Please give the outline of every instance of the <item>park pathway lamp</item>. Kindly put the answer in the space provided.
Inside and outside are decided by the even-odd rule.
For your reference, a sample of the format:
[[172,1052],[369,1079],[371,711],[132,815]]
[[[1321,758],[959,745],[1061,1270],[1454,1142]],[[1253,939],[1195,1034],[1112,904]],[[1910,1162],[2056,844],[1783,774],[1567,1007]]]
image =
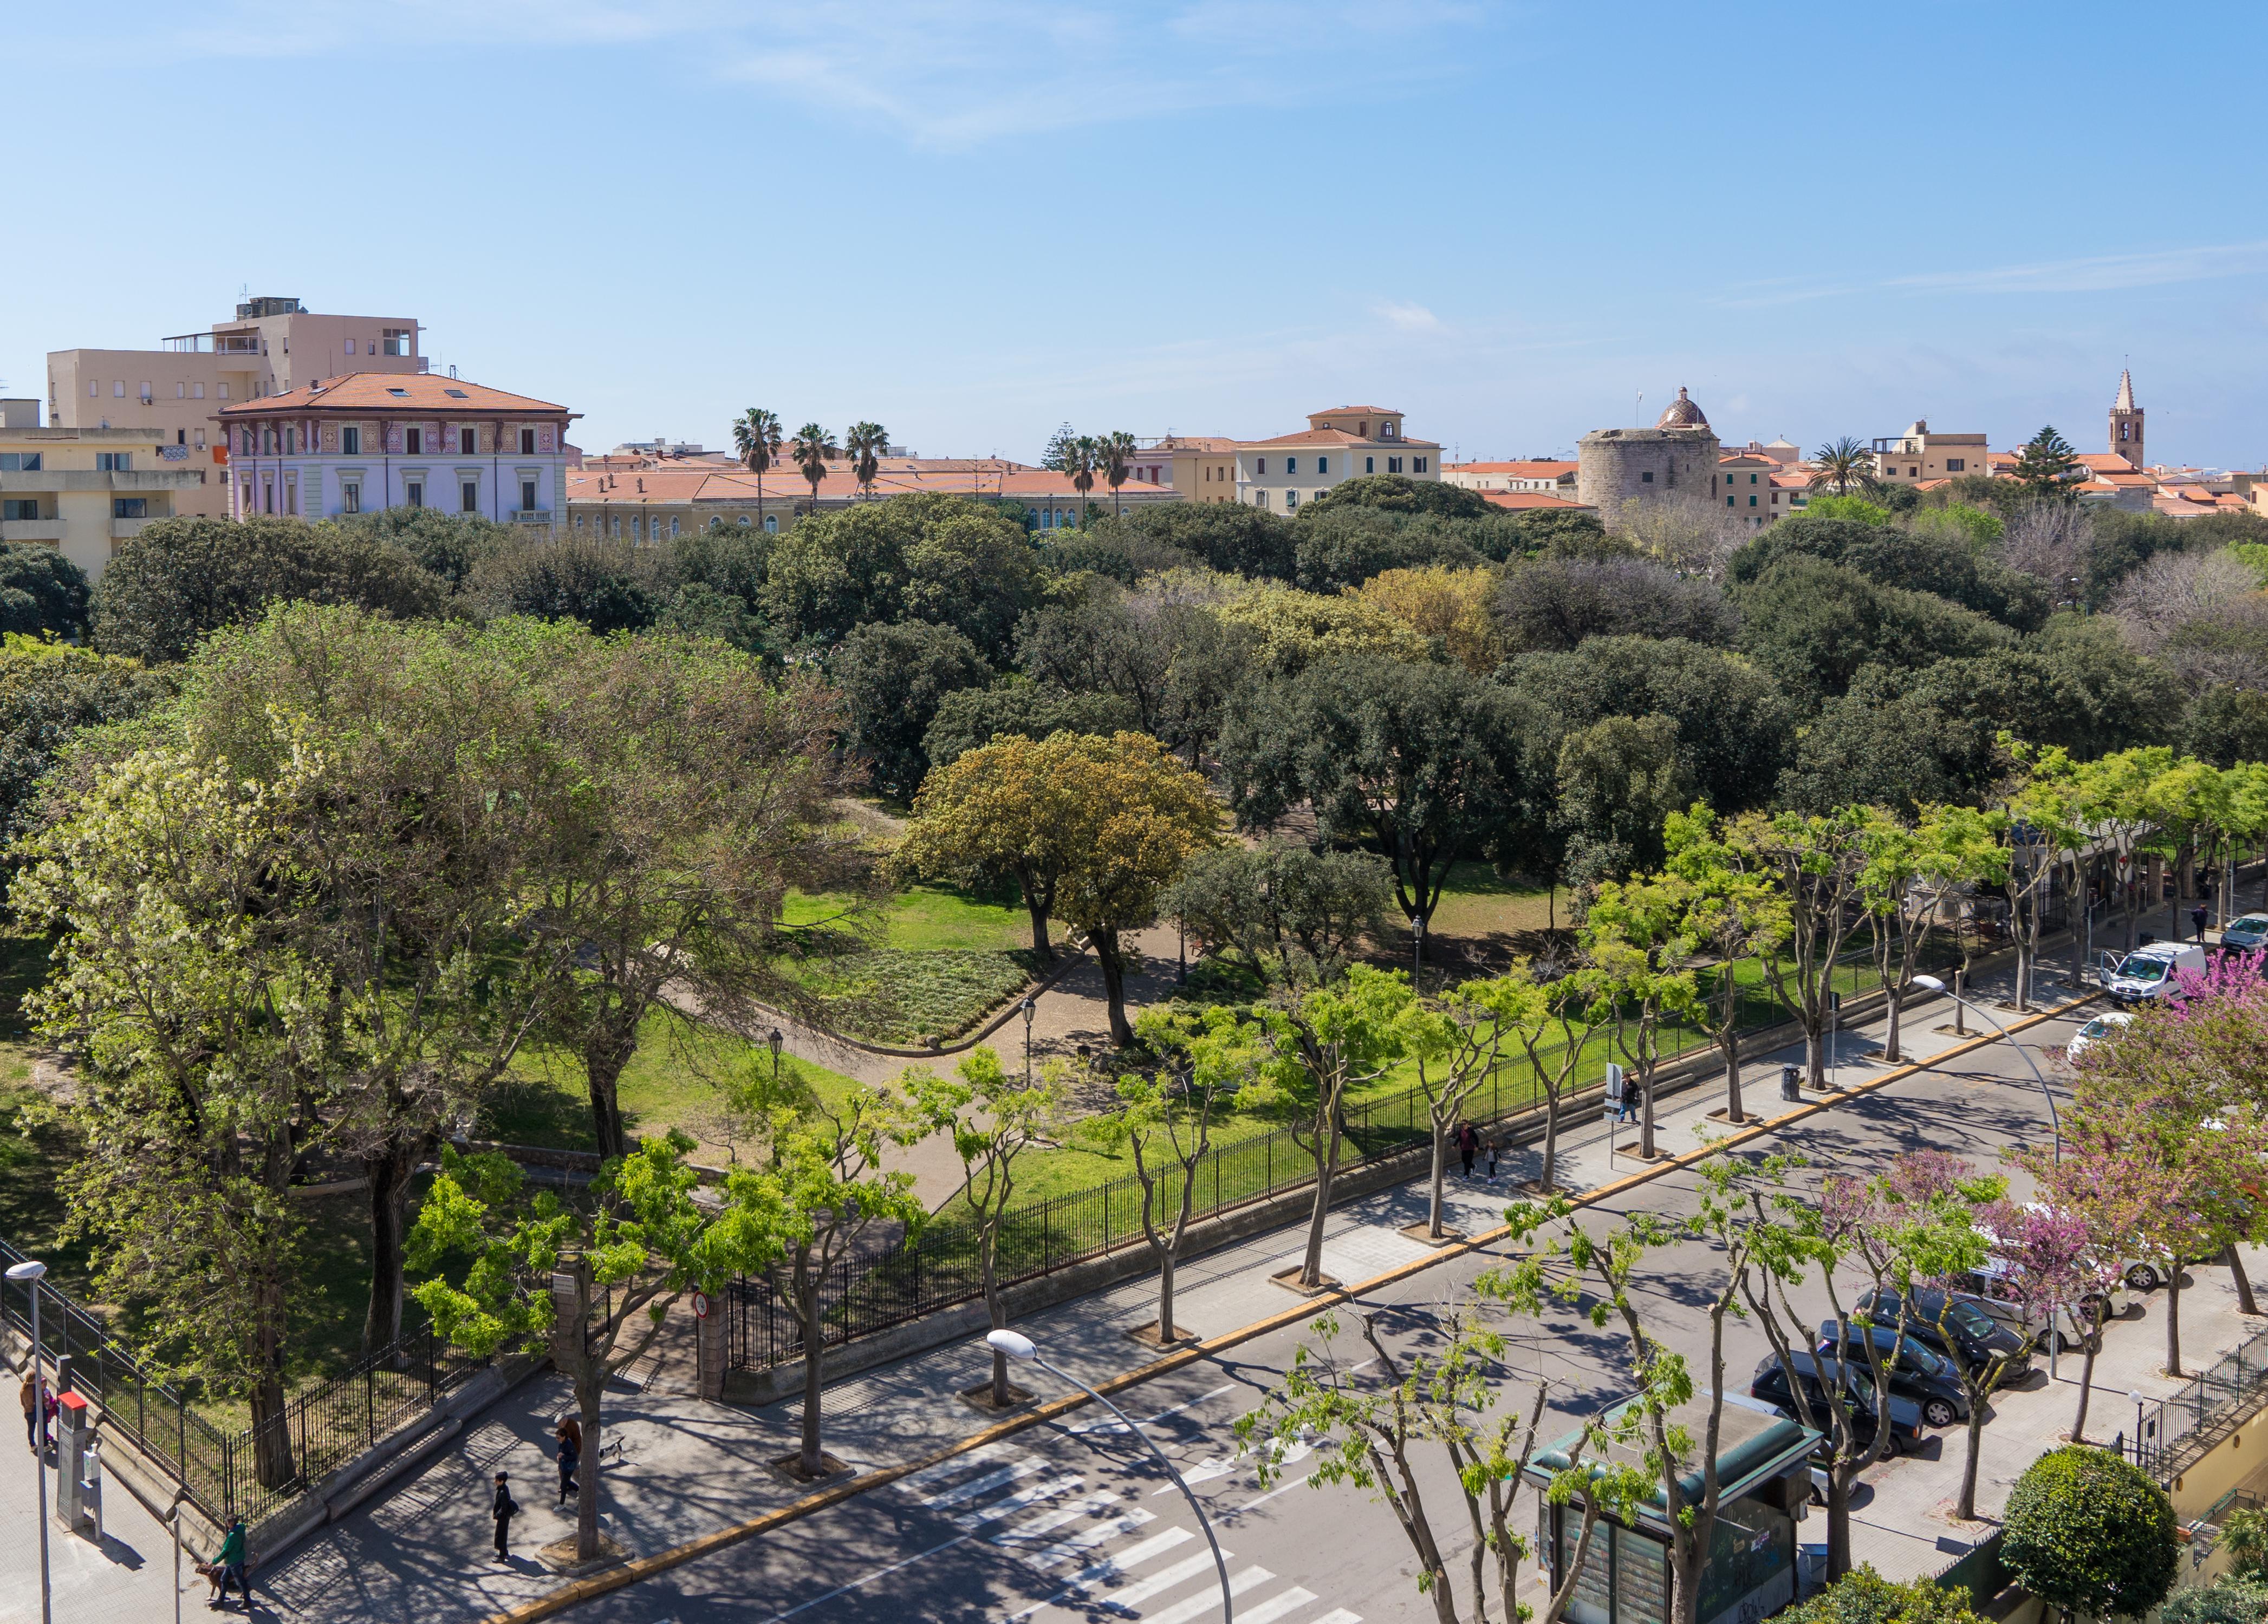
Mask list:
[[52,1624],[51,1584],[49,1562],[44,1450],[47,1424],[40,1321],[40,1282],[47,1272],[47,1265],[35,1260],[25,1260],[7,1268],[7,1280],[28,1284],[31,1299],[31,1340],[29,1351],[34,1390],[33,1437],[37,1486],[34,1510],[40,1532],[41,1624]]
[[1035,1003],[1032,998],[1027,997],[1021,1002],[1020,1010],[1024,1028],[1024,1053],[1026,1085],[1029,1087],[1032,1080],[1033,1034],[1033,1025],[1035,1014]]
[[1414,918],[1412,928],[1413,945],[1413,965],[1412,980],[1413,992],[1416,988],[1424,956],[1424,948],[1427,928],[1425,917],[1421,914]]
[[1984,1009],[1961,995],[1951,991],[1940,979],[1926,974],[1918,974],[1912,978],[1912,985],[1933,991],[1945,993],[1960,1005],[1976,1013],[2004,1038],[2008,1039],[2012,1047],[2024,1061],[2041,1089],[2049,1110],[2054,1138],[2054,1161],[2059,1165],[2062,1149],[2059,1120],[2051,1090],[2026,1047],[2009,1034],[2005,1026]]
[[1083,1392],[1108,1408],[1131,1434],[1143,1441],[1188,1502],[1207,1540],[1216,1563],[1222,1591],[1223,1624],[1233,1624],[1233,1595],[1225,1560],[1202,1505],[1168,1458],[1143,1429],[1106,1397],[1083,1381],[1044,1360],[1031,1339],[1011,1329],[998,1329],[988,1334],[987,1343],[998,1353],[1035,1364]]
[[780,1059],[784,1042],[784,1034],[778,1027],[770,1029],[767,1039],[772,1063],[772,1077],[776,1099],[779,1077]]

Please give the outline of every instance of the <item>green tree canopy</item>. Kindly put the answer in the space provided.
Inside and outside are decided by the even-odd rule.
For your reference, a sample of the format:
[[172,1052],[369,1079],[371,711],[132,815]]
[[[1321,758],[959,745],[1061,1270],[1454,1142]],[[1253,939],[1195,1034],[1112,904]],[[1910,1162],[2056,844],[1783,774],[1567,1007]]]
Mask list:
[[1808,710],[1846,692],[1857,672],[1867,664],[1920,666],[1943,658],[1978,654],[2014,643],[2014,634],[1997,622],[1930,593],[1881,585],[1854,569],[1801,555],[1780,558],[1738,595],[1743,619],[1739,644]]
[[486,616],[526,615],[546,620],[572,620],[600,633],[642,629],[654,623],[663,606],[654,577],[654,560],[628,542],[570,533],[556,537],[545,535],[493,549],[474,568],[466,583],[467,596]]
[[921,746],[933,768],[946,767],[968,753],[1004,735],[1040,740],[1059,731],[1104,735],[1138,729],[1138,720],[1128,702],[1108,693],[1069,693],[1020,676],[1009,676],[984,687],[961,687],[940,695]]
[[921,494],[857,503],[804,519],[775,541],[763,598],[767,616],[790,637],[828,646],[839,642],[858,624],[919,619],[953,627],[969,639],[988,660],[1005,664],[1017,621],[1039,600],[1040,576],[1024,529],[998,509],[946,495]]
[[449,583],[453,589],[460,588],[475,566],[490,553],[519,544],[523,538],[512,527],[476,514],[450,513],[433,507],[397,505],[337,521],[343,528],[364,533],[403,552],[424,570]]
[[1397,511],[1359,505],[1324,506],[1319,503],[1302,512],[1296,524],[1295,583],[1307,591],[1326,592],[1357,587],[1385,570],[1439,565],[1464,570],[1484,562],[1486,555],[1459,533],[1460,523],[1427,516],[1414,520]]
[[1595,559],[1543,558],[1507,571],[1498,596],[1498,618],[1513,652],[1561,652],[1574,649],[1590,637],[1631,636],[1719,646],[1732,643],[1740,617],[1721,587],[1706,578],[1690,577],[1653,561],[1634,558]]
[[172,687],[166,677],[144,671],[137,662],[11,633],[0,647],[0,838],[11,846],[39,821],[39,785],[80,730],[138,715]]
[[1788,1624],[1984,1624],[1973,1608],[1967,1591],[1948,1590],[1926,1579],[1902,1582],[1885,1579],[1869,1564],[1858,1568],[1778,1616]]
[[930,767],[923,739],[945,697],[960,690],[983,688],[993,676],[974,644],[958,630],[920,621],[860,625],[852,630],[828,661],[828,673],[843,696],[848,714],[847,746],[869,764],[875,787],[896,801],[910,800]]
[[78,637],[87,630],[91,595],[85,572],[53,547],[11,542],[0,547],[0,634]]
[[1742,585],[1754,583],[1781,559],[1804,555],[1845,566],[1883,586],[1932,593],[2023,631],[2035,630],[2046,621],[2050,596],[2043,583],[1978,555],[1956,530],[1922,526],[1906,527],[1821,516],[1815,511],[1790,517],[1767,528],[1732,556],[1729,570],[1732,579]]
[[2014,474],[2017,481],[2039,495],[2063,491],[2081,467],[2074,448],[2050,425],[2043,428],[2021,450]]
[[1295,526],[1271,511],[1236,502],[1203,503],[1180,502],[1144,506],[1123,520],[1125,531],[1151,543],[1169,547],[1191,556],[1212,570],[1253,577],[1292,581],[1296,574]]
[[1309,511],[1322,511],[1343,507],[1367,507],[1396,513],[1425,513],[1469,518],[1484,517],[1494,511],[1480,493],[1433,480],[1420,481],[1395,474],[1359,475],[1344,481],[1314,498]]
[[2102,1450],[2073,1444],[2049,1451],[2027,1467],[2010,1494],[2005,1513],[2001,1560],[2012,1576],[2028,1591],[2053,1605],[2088,1614],[2140,1619],[2168,1597],[2179,1562],[2173,1510],[2164,1492],[2136,1466]]

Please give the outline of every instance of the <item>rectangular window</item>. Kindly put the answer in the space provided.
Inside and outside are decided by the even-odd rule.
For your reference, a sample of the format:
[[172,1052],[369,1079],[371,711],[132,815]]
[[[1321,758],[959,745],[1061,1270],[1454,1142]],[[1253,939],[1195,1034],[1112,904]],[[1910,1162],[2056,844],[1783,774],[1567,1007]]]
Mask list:
[[192,399],[202,400],[205,398],[205,386],[200,382],[192,385]]
[[534,455],[536,452],[536,430],[532,428],[523,427],[519,432],[520,455]]
[[1255,471],[1256,476],[1264,476],[1267,472],[1267,465],[1265,457],[1262,457],[1256,459]]
[[1285,504],[1287,511],[1296,508],[1299,504],[1300,494],[1296,489],[1286,489]]
[[525,479],[520,481],[520,508],[523,512],[534,512],[537,508],[537,481],[531,479]]
[[342,483],[342,508],[343,512],[350,514],[359,513],[362,510],[359,481],[344,480]]
[[478,511],[479,503],[477,482],[471,481],[460,481],[460,507],[462,511],[470,513]]
[[40,518],[38,500],[34,498],[0,498],[0,518],[11,522],[33,521]]
[[99,380],[91,378],[89,385],[89,398],[99,398]]
[[1328,456],[1318,456],[1316,462],[1316,473],[1320,475],[1328,475],[1329,472],[1329,460]]
[[1758,475],[1752,472],[1749,476],[1750,483],[1753,485],[1758,483]]
[[229,386],[224,381],[217,385],[217,398],[225,400],[230,398]]
[[350,456],[361,455],[360,425],[350,424],[342,427],[341,430],[341,445],[342,454]]
[[263,511],[271,514],[275,511],[275,491],[273,481],[263,481],[262,494]]
[[478,453],[477,430],[471,427],[460,427],[459,430],[459,454],[467,456],[475,455]]
[[1263,508],[1269,507],[1268,492],[1264,489],[1259,489],[1255,492],[1255,503]]
[[344,353],[350,356],[355,355],[357,351],[357,341],[351,337],[348,337],[344,342]]
[[182,382],[177,382],[176,388],[176,400],[186,399],[186,384]]
[[1398,457],[1388,457],[1388,474],[1398,474],[1402,472],[1402,459]]
[[41,470],[41,452],[8,452],[0,454],[0,473],[38,472]]
[[422,481],[412,480],[405,482],[405,502],[409,507],[421,509],[423,505],[423,486]]
[[1727,500],[1728,505],[1735,505],[1737,498],[1731,495],[1728,495]]
[[[1965,471],[1965,459],[1948,458],[1946,462],[1946,471],[1949,474],[1959,474]],[[2122,424],[2122,438],[2124,438]]]
[[1297,474],[1297,461],[1296,457],[1287,456],[1285,461],[1285,472],[1288,474]]
[[194,431],[194,448],[198,449],[204,449],[206,445],[205,430],[199,429]]
[[97,452],[98,472],[123,472],[131,470],[132,453],[121,452]]
[[1654,476],[1653,471],[1647,470],[1641,473],[1641,482],[1647,483],[1653,482]]
[[150,380],[141,380],[138,392],[139,399],[144,403],[148,403],[153,399],[153,389]]
[[1414,459],[1414,471],[1420,474],[1427,472],[1429,460],[1426,457],[1418,457]]
[[287,514],[297,515],[298,511],[296,481],[287,481],[285,488],[285,511]]
[[114,398],[123,399],[126,393],[126,386],[124,380],[114,380]]
[[1751,494],[1749,498],[1749,505],[1753,506],[1757,505],[1757,498],[1756,495]]
[[1365,460],[1365,474],[1371,474],[1375,472],[1375,457],[1366,456]]
[[381,329],[380,353],[389,356],[406,356],[410,354],[410,335],[408,329],[395,328]]
[[423,448],[422,428],[416,426],[409,426],[404,432],[404,451],[407,455],[423,455]]

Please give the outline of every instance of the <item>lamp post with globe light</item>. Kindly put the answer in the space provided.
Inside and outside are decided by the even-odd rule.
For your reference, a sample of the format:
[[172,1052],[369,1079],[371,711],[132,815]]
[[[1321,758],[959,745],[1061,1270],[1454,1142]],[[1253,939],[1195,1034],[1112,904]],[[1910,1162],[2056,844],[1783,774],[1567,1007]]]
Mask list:
[[987,1342],[997,1353],[1035,1364],[1083,1392],[1109,1410],[1127,1430],[1143,1442],[1189,1504],[1213,1555],[1221,1584],[1223,1624],[1233,1624],[1233,1593],[1223,1553],[1200,1502],[1170,1460],[1143,1429],[1100,1392],[1042,1357],[1034,1341],[1014,1330],[998,1329],[988,1334]]
[[2059,1165],[2062,1148],[2059,1119],[2051,1090],[2025,1047],[2008,1033],[2006,1027],[1984,1009],[1960,994],[1951,991],[1940,979],[1928,974],[1916,974],[1911,984],[1927,990],[1945,993],[1959,1005],[1974,1012],[1987,1022],[2001,1037],[2008,1039],[2012,1048],[2022,1058],[2041,1088],[2050,1113],[2054,1139],[2054,1161]]
[[41,1624],[52,1624],[51,1594],[44,1452],[46,1406],[40,1322],[40,1282],[48,1271],[45,1263],[33,1260],[25,1260],[6,1269],[8,1280],[28,1284],[31,1299],[31,1340],[29,1352],[34,1391],[33,1436],[37,1485],[34,1511],[40,1532]]

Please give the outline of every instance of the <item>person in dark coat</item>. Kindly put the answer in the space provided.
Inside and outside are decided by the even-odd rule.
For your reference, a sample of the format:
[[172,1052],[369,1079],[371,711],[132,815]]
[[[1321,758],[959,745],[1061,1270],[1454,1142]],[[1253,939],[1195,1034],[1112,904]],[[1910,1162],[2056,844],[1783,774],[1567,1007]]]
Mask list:
[[1474,1158],[1479,1144],[1479,1136],[1476,1129],[1469,1121],[1462,1121],[1457,1133],[1456,1143],[1460,1154],[1463,1177],[1469,1178],[1472,1172]]
[[26,1373],[21,1386],[20,1398],[27,1434],[27,1446],[35,1452],[40,1449],[39,1429],[39,1414],[40,1405],[39,1385],[36,1376]]
[[495,1489],[491,1510],[495,1532],[495,1551],[499,1559],[508,1559],[508,1532],[510,1521],[519,1509],[509,1489],[507,1473],[500,1472],[495,1476]]
[[568,1495],[580,1492],[576,1475],[579,1455],[579,1438],[563,1421],[556,1431],[556,1458],[558,1470],[558,1492],[556,1504],[563,1504]]

